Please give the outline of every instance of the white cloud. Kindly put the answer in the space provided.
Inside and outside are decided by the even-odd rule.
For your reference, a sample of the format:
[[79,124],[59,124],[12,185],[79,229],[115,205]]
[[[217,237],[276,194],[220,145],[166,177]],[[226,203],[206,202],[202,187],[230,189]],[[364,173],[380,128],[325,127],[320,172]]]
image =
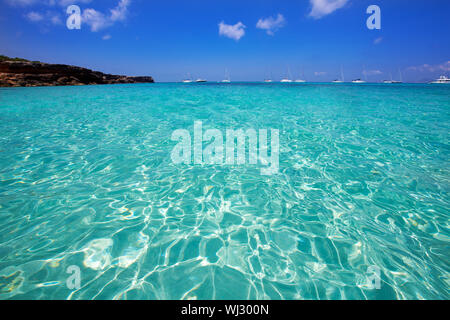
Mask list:
[[[113,8],[109,10],[109,14],[98,11],[92,8],[85,9],[82,13],[82,24],[86,24],[90,29],[91,31],[96,32],[111,26],[115,23],[121,21],[125,21],[128,15],[128,8],[131,3],[131,0],[118,0],[117,5]],[[9,5],[16,6],[25,6],[36,5],[45,6],[50,9],[49,7],[58,6],[66,7],[73,4],[84,4],[92,2],[92,0],[5,0]],[[56,25],[62,24],[62,20],[60,14],[51,11],[41,12],[32,11],[24,16],[30,21],[35,22],[44,22]]]
[[363,73],[365,75],[380,75],[384,73],[379,70],[364,70]]
[[91,29],[91,31],[96,32],[111,26],[118,21],[125,21],[128,13],[128,7],[132,0],[120,0],[115,8],[110,9],[110,15],[107,15],[94,9],[90,8],[84,10],[82,16],[82,23],[86,23]]
[[62,23],[60,16],[56,14],[55,14],[51,16],[50,17],[50,22],[55,25],[61,25]]
[[6,0],[6,3],[10,5],[11,6],[28,6],[36,2],[35,0]]
[[6,3],[11,6],[29,6],[33,5],[38,4],[41,6],[53,6],[58,5],[64,7],[74,4],[78,4],[82,3],[84,4],[89,3],[93,0],[5,0]]
[[449,72],[450,70],[450,61],[447,61],[440,65],[438,65],[438,69],[444,71]]
[[311,5],[312,7],[311,11],[308,15],[316,19],[319,19],[345,6],[349,0],[310,0]]
[[375,39],[373,43],[375,44],[379,44],[383,41],[383,37],[379,37]]
[[219,23],[219,35],[224,35],[222,36],[228,37],[237,41],[245,35],[245,30],[243,29],[247,27],[241,22],[239,22],[234,25],[229,25],[225,24],[223,21]]
[[424,65],[414,66],[409,67],[406,69],[412,71],[425,72],[438,72],[436,71],[450,72],[450,61],[446,61],[446,62],[436,65],[422,64]]
[[29,21],[34,22],[39,22],[43,20],[44,18],[44,16],[40,13],[32,11],[27,14],[26,13],[26,17]]
[[32,11],[28,13],[24,16],[30,21],[36,23],[43,23],[47,25],[49,24],[58,25],[62,24],[61,18],[59,14],[59,13],[48,11],[44,13]]
[[70,5],[76,4],[80,4],[80,3],[84,4],[89,3],[92,1],[90,0],[51,0],[48,2],[55,4],[55,3],[61,6],[66,7]]
[[317,76],[323,76],[327,74],[327,72],[321,71],[317,71],[319,72],[314,72],[314,75]]
[[83,10],[82,17],[82,23],[84,23],[91,27],[91,31],[96,32],[107,27],[111,26],[111,21],[102,13],[91,8],[90,8]]
[[104,35],[102,38],[102,40],[108,40],[112,38],[111,35],[107,34],[108,35]]
[[111,14],[110,19],[113,21],[124,21],[126,18],[128,11],[128,7],[131,1],[129,0],[120,0],[118,4],[115,8],[111,9]]
[[276,18],[270,17],[263,19],[264,18],[259,19],[256,25],[257,28],[261,29],[266,30],[267,34],[272,35],[274,35],[274,31],[275,32],[285,25],[285,21],[286,21],[283,15],[282,14],[278,14]]

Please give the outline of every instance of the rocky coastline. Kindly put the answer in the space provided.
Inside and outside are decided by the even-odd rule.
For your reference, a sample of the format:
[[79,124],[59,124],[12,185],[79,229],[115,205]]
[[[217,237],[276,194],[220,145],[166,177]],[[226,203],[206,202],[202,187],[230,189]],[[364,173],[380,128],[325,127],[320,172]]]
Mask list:
[[149,76],[128,76],[107,74],[85,68],[75,66],[60,64],[50,64],[39,62],[34,62],[23,60],[19,61],[15,60],[6,60],[0,61],[0,87],[19,87],[42,86],[56,86],[79,85],[112,84],[143,83],[153,83],[154,79]]

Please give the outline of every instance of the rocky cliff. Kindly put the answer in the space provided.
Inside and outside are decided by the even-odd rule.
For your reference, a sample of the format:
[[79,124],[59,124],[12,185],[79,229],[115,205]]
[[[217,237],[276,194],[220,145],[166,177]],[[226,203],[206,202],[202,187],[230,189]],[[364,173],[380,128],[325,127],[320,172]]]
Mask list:
[[80,67],[60,64],[50,64],[38,62],[6,60],[0,62],[0,87],[35,86],[50,86],[73,85],[107,84],[128,83],[154,83],[153,78],[148,76],[134,77],[107,74]]

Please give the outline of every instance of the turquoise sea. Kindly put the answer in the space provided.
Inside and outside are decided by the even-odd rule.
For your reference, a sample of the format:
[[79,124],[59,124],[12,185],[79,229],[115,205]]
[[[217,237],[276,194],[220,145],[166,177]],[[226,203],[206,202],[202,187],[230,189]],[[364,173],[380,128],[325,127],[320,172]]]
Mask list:
[[[450,280],[450,87],[442,85],[265,84],[261,83],[207,84],[151,84],[66,87],[0,88],[0,299],[448,299]],[[264,177],[256,165],[189,165],[172,163],[170,154],[176,143],[170,136],[175,129],[193,130],[194,121],[202,121],[204,129],[279,129],[279,174]],[[380,274],[380,289],[368,285],[374,267]],[[80,287],[70,287],[72,272],[73,268],[80,270]]]

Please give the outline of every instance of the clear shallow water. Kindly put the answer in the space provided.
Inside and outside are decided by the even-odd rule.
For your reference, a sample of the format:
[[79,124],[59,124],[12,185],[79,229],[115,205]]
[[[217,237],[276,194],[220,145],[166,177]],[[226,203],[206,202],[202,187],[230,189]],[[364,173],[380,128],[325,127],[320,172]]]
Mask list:
[[[155,84],[103,86],[0,89],[0,299],[94,299],[393,299],[449,299],[450,109],[450,87],[423,85],[289,85],[272,84],[205,85]],[[176,143],[169,139],[174,129],[192,129],[195,120],[201,120],[205,128],[229,129],[250,128],[274,128],[280,130],[280,169],[277,175],[263,177],[255,166],[214,166],[174,165],[169,155]],[[81,289],[72,291],[66,287],[67,268],[74,265],[81,269]],[[367,268],[374,265],[381,269],[381,290],[370,290],[367,286]]]

